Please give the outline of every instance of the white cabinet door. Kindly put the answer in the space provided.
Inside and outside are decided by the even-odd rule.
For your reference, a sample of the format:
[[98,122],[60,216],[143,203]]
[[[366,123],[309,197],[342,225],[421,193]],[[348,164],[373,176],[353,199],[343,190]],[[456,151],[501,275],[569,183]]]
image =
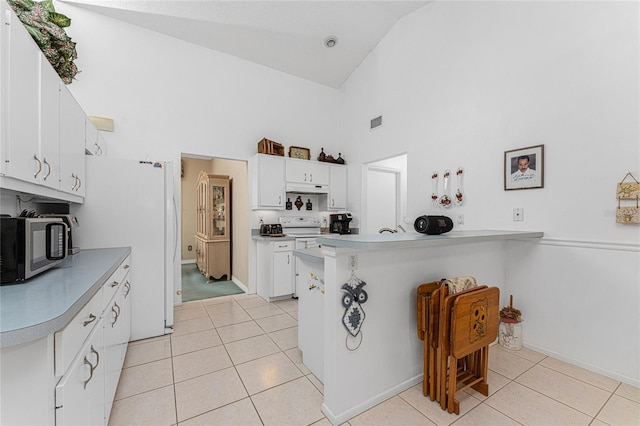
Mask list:
[[[123,293],[119,291],[105,311],[104,318],[104,354],[105,376],[105,414],[107,421],[112,408],[116,390],[122,366],[122,350],[121,346],[122,322]],[[125,286],[121,285],[120,289]]]
[[84,196],[85,192],[85,125],[86,115],[67,88],[61,82],[60,99],[60,162],[61,190],[72,194]]
[[257,191],[257,205],[253,208],[280,209],[284,209],[285,203],[285,162],[283,157],[263,155],[259,155],[257,163],[257,172],[254,176],[257,181],[254,187]]
[[293,294],[293,264],[294,266],[292,251],[285,251],[281,252],[274,252],[273,257],[273,270],[272,297],[276,297]]
[[65,328],[59,331],[54,334],[55,348],[55,375],[58,377],[64,375],[77,355],[86,340],[99,320],[104,309],[103,290],[99,289],[90,300],[68,324]]
[[104,397],[105,383],[103,341],[103,321],[99,320],[70,369],[60,381],[55,390],[56,426],[74,425],[104,425]]
[[286,162],[286,182],[303,183],[321,185],[325,185],[329,183],[329,170],[327,164],[316,162],[309,160],[287,159]]
[[29,182],[37,182],[43,169],[39,151],[39,65],[40,51],[20,21],[4,0],[1,4],[2,19],[1,54],[0,60],[2,92],[1,101],[1,115],[2,170],[8,176]]
[[60,125],[60,79],[57,73],[44,56],[40,56],[40,153],[42,163],[41,184],[54,189],[59,189],[60,185],[60,151],[59,147]]
[[121,317],[122,328],[121,339],[121,352],[122,362],[124,361],[131,333],[131,295],[132,285],[130,281],[131,274],[125,280],[122,291],[123,293],[122,298],[123,302],[121,308],[122,308]]
[[347,167],[345,166],[330,165],[330,181],[329,185],[328,208],[330,210],[343,210],[347,208]]

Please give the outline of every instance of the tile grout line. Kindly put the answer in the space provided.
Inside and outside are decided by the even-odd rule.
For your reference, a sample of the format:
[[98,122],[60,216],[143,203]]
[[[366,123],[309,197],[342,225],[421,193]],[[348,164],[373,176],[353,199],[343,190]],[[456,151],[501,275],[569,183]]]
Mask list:
[[175,374],[175,370],[173,364],[173,343],[170,334],[169,338],[170,352],[171,358],[172,380],[173,394],[174,398],[175,418],[176,423],[174,424],[178,425],[178,418],[177,395],[176,389]]

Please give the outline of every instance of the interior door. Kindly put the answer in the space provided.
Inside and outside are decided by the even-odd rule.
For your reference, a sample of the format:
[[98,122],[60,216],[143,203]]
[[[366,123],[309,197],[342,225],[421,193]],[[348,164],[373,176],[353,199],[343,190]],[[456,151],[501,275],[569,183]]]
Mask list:
[[400,175],[397,170],[369,167],[367,171],[366,207],[365,212],[366,216],[365,233],[378,233],[380,229],[385,228],[395,229],[399,223],[399,204],[400,182]]

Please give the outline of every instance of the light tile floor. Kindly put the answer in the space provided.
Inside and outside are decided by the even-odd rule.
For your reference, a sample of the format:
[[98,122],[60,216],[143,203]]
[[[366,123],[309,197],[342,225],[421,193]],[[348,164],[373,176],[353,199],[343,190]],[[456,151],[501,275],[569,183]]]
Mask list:
[[[175,309],[174,334],[130,343],[110,419],[109,425],[331,425],[321,412],[323,385],[302,363],[301,353],[297,347],[297,300],[289,300],[269,304],[257,296],[245,294],[188,302]],[[422,395],[421,385],[417,385],[350,420],[348,425],[595,425],[640,425],[640,389],[562,362],[530,350],[510,351],[494,345],[490,351],[490,395],[486,397],[474,391],[466,392],[460,399],[460,416],[450,414]]]

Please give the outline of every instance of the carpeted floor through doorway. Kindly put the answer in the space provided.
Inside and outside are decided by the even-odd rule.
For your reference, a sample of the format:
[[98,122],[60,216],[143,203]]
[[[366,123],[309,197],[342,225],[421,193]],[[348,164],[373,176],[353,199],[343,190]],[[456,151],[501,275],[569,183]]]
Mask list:
[[182,264],[182,302],[204,299],[236,294],[245,293],[232,281],[211,281],[207,283],[205,278],[197,268],[196,263]]

